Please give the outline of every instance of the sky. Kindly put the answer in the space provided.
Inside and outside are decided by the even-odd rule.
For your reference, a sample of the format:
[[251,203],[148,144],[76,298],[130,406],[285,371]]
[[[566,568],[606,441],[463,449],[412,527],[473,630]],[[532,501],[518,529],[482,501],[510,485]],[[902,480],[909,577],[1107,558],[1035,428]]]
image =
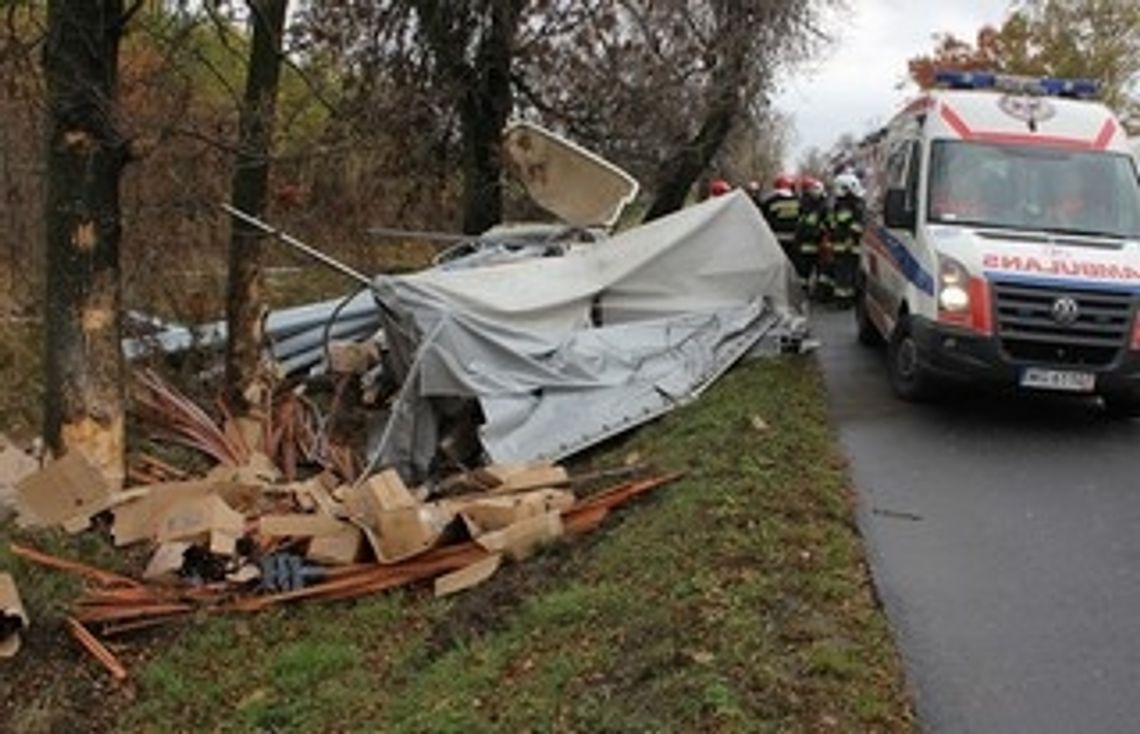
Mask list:
[[912,0],[848,0],[848,9],[827,24],[828,30],[836,40],[817,60],[783,82],[781,92],[773,98],[774,107],[791,116],[794,130],[785,165],[792,166],[810,147],[829,148],[844,131],[859,136],[886,122],[902,102],[915,94],[916,88],[908,82],[902,90],[897,87],[906,79],[906,63],[909,58],[933,49],[933,33],[949,32],[972,41],[980,27],[986,24],[1000,24],[1011,0],[943,0],[929,3]]

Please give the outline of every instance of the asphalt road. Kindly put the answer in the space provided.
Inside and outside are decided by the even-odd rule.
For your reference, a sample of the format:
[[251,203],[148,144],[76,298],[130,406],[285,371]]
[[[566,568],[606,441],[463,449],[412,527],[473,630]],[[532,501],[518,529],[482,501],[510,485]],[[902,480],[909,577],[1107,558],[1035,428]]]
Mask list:
[[883,353],[857,345],[850,312],[817,314],[815,322],[833,412],[859,494],[859,520],[868,545],[874,579],[899,642],[923,727],[930,732],[1140,732],[1140,421],[1112,422],[1090,401],[1032,397],[968,396],[940,405],[909,405],[894,398],[887,383]]

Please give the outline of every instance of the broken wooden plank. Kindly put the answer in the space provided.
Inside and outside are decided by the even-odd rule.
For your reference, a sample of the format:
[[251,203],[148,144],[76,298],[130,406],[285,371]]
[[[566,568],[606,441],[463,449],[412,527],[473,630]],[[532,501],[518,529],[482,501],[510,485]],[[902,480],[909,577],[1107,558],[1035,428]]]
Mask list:
[[72,635],[101,665],[103,665],[116,681],[124,681],[128,676],[127,670],[110,651],[81,623],[72,617],[66,619],[67,628]]
[[12,554],[28,561],[59,570],[78,574],[104,586],[141,586],[140,582],[125,576],[103,570],[86,564],[57,557],[17,543],[11,543],[9,547]]

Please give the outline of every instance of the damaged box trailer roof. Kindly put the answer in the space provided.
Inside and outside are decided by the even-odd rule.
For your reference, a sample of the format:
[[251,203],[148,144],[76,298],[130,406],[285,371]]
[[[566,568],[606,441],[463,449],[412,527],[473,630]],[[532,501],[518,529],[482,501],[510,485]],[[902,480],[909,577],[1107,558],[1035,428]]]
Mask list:
[[373,464],[396,467],[405,477],[418,479],[430,474],[447,425],[457,406],[477,401],[482,422],[477,426],[479,443],[493,462],[511,462],[562,458],[659,415],[691,399],[762,340],[800,339],[804,331],[792,267],[750,199],[739,192],[702,203],[613,237],[603,247],[576,249],[563,256],[455,271],[436,269],[410,275],[377,278],[374,287],[388,339],[390,368],[403,385],[383,431],[372,450]]

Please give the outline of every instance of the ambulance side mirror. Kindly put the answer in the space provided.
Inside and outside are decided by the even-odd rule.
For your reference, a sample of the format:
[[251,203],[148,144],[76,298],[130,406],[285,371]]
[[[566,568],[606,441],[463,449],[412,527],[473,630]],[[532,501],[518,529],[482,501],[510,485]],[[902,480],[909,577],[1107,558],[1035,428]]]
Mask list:
[[884,223],[887,228],[896,229],[908,229],[913,230],[916,224],[916,211],[907,208],[907,194],[906,189],[887,189],[884,206]]

